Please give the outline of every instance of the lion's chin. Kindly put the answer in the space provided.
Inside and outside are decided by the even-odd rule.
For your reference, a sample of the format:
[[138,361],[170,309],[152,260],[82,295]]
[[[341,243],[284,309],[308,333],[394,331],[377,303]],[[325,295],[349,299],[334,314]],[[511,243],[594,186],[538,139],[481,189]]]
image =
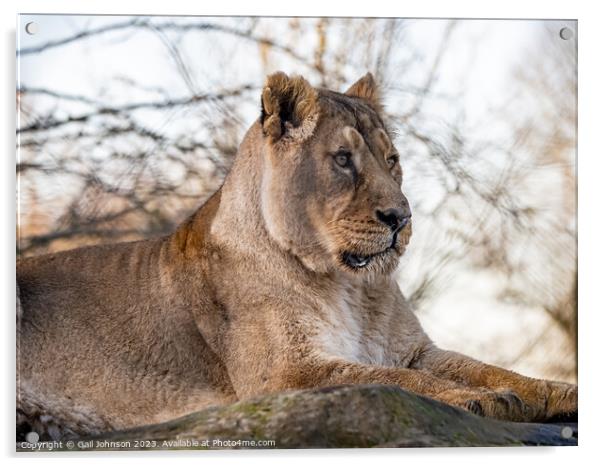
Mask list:
[[395,269],[401,256],[402,256],[409,241],[409,235],[404,234],[398,237],[397,233],[389,246],[382,250],[372,253],[359,252],[345,249],[339,253],[338,258],[339,263],[347,270],[357,273],[364,271],[378,272],[383,273],[390,273]]
[[344,253],[339,256],[339,266],[340,270],[350,277],[357,279],[369,279],[378,276],[384,276],[391,275],[396,269],[399,263],[399,255],[396,251],[392,250],[386,252],[382,252],[378,255],[354,257],[354,254],[348,254]]
[[387,247],[387,249],[368,255],[345,251],[339,255],[339,261],[346,270],[358,273],[365,271],[387,273],[393,270],[396,266],[403,251],[394,246]]
[[349,252],[343,252],[341,255],[341,260],[345,266],[355,270],[365,268],[375,260],[384,254],[386,254],[390,251],[388,250],[375,254],[369,255],[361,255]]

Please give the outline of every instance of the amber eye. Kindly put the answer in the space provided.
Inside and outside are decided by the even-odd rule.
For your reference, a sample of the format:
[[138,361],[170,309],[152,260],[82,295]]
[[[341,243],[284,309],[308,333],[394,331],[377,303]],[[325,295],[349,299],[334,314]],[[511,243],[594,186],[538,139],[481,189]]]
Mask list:
[[339,150],[334,156],[335,161],[339,166],[344,167],[348,167],[350,163],[351,159],[351,154],[349,151],[343,150]]
[[399,158],[398,155],[394,155],[390,157],[386,160],[389,169],[392,169],[395,165],[397,162]]

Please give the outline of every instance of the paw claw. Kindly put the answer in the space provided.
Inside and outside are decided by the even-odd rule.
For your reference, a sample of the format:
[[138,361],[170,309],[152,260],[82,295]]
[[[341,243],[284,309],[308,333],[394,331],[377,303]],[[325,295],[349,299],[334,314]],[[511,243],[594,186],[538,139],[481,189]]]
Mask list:
[[477,415],[496,418],[503,420],[519,421],[526,420],[527,414],[525,405],[521,398],[517,396],[514,392],[496,392],[484,389],[469,389],[451,390],[442,394],[441,400],[464,409]]
[[484,412],[483,408],[481,404],[478,400],[469,400],[465,405],[465,409],[475,414],[480,416],[484,416]]

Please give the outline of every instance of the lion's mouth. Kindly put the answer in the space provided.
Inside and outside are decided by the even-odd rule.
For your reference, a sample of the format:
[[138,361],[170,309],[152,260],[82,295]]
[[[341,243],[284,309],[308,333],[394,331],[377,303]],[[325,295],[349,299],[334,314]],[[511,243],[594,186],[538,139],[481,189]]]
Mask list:
[[344,264],[353,269],[359,269],[363,268],[367,266],[375,259],[388,253],[395,248],[397,242],[398,232],[395,232],[392,238],[391,244],[385,249],[376,253],[368,255],[363,255],[354,253],[349,251],[343,252],[341,257]]

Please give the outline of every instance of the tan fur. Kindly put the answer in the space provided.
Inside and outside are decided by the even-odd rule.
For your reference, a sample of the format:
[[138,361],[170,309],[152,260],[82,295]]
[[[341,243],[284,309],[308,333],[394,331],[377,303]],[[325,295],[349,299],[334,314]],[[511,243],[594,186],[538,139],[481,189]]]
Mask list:
[[378,112],[382,113],[383,107],[380,92],[373,75],[368,73],[361,78],[348,89],[345,93],[347,95],[361,98],[370,104]]
[[[18,261],[17,274],[22,311],[19,315],[18,413],[20,422],[38,428],[42,419],[52,419],[49,436],[81,434],[159,422],[203,408],[276,391],[338,384],[373,383],[391,384],[490,416],[523,421],[540,420],[578,409],[576,386],[532,379],[437,348],[426,336],[392,275],[410,239],[411,222],[395,236],[375,213],[392,207],[409,216],[409,205],[400,188],[402,175],[394,146],[372,100],[378,94],[372,77],[364,78],[347,95],[312,87],[302,78],[278,73],[269,77],[262,95],[263,115],[246,134],[232,169],[222,187],[197,212],[169,236],[143,241],[78,249]],[[349,261],[360,256],[372,257],[363,268],[352,268]],[[341,154],[348,154],[354,168],[340,166]]]

